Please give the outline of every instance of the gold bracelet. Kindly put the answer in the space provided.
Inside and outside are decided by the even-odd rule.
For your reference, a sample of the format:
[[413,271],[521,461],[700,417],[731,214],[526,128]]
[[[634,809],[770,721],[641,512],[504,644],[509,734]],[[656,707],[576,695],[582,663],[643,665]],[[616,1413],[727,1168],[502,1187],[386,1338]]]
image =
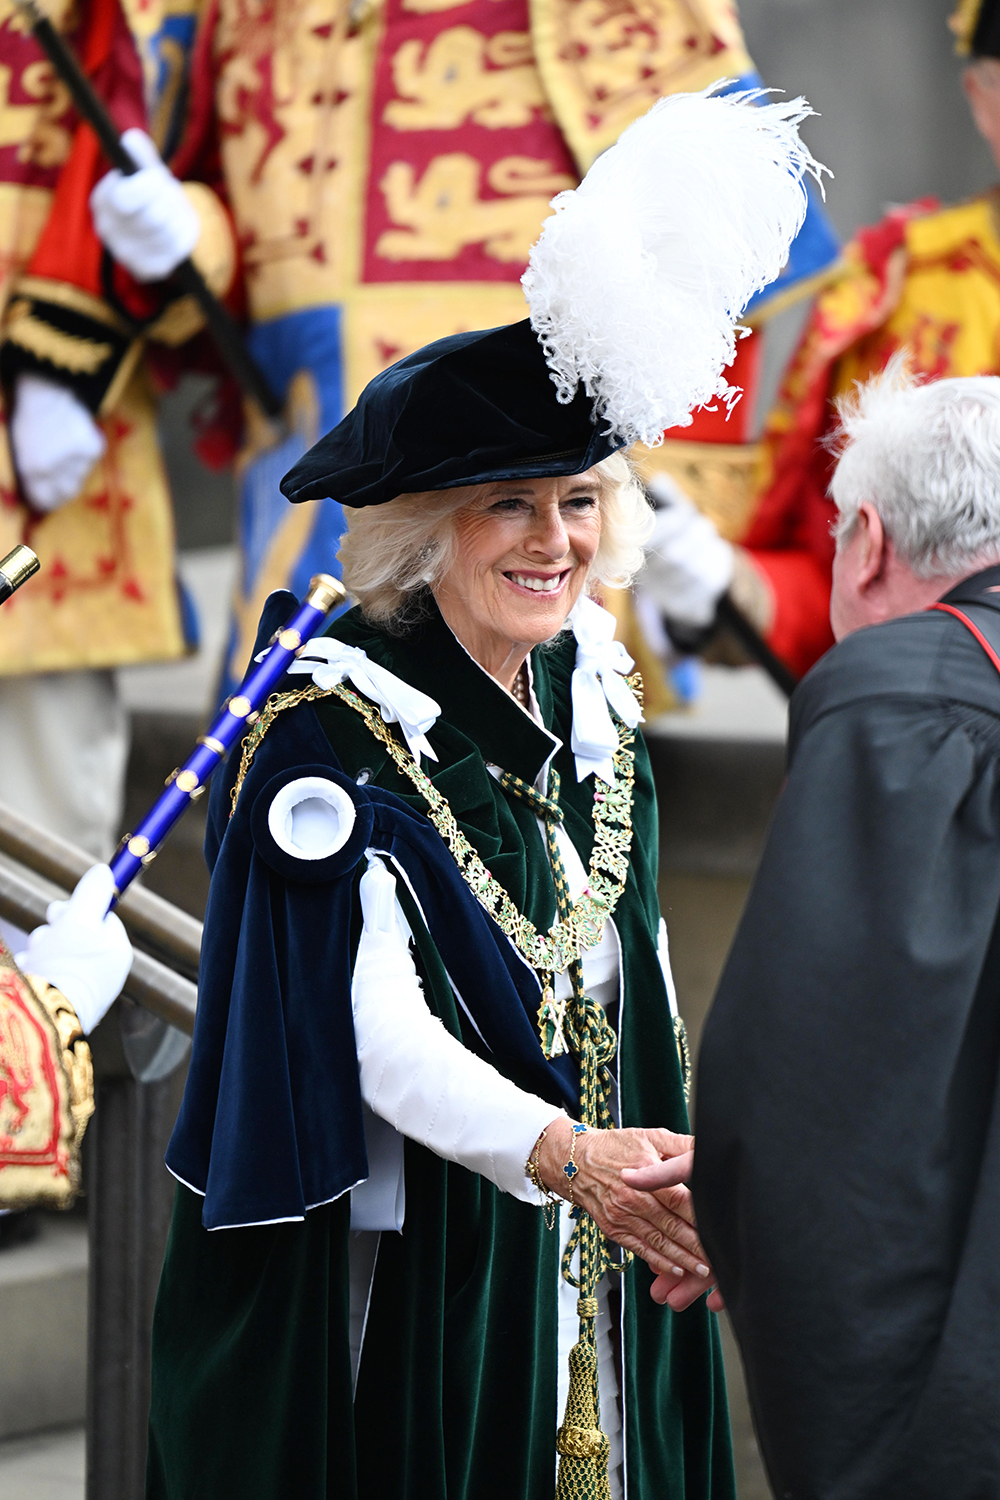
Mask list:
[[573,1183],[579,1169],[575,1161],[575,1150],[578,1136],[588,1131],[587,1125],[580,1123],[575,1123],[571,1125],[572,1132],[570,1154],[568,1160],[564,1166],[563,1171],[567,1179],[570,1200],[575,1204],[575,1198],[573,1192]]
[[546,1136],[548,1127],[545,1128],[539,1136],[525,1165],[525,1173],[542,1198],[543,1217],[546,1229],[551,1230],[555,1227],[556,1211],[560,1200],[557,1195],[551,1193],[541,1179],[538,1164],[538,1156],[542,1143]]

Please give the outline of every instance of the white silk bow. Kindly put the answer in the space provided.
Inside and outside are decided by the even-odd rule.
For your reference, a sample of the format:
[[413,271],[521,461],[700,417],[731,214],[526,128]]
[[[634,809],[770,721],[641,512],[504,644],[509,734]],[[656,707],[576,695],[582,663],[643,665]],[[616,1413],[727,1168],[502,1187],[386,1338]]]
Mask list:
[[318,687],[328,689],[338,686],[347,678],[357,690],[379,707],[384,721],[389,724],[398,722],[412,754],[418,762],[421,755],[435,762],[438,758],[425,737],[441,714],[440,705],[373,661],[359,648],[349,646],[331,637],[325,636],[309,640],[288,670],[290,674],[310,674]]
[[576,664],[571,679],[572,717],[571,747],[574,752],[578,781],[582,781],[592,773],[605,782],[614,781],[613,756],[618,747],[619,737],[609,711],[608,704],[629,728],[635,728],[643,719],[641,708],[624,677],[635,666],[623,645],[613,637],[616,624],[613,615],[584,595],[576,604],[570,616],[570,623],[577,642]]

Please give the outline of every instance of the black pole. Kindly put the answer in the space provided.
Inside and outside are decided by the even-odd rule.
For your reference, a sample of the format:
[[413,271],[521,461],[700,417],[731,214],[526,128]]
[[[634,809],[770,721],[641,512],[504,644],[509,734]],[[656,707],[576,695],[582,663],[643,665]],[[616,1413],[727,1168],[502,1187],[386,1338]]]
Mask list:
[[721,598],[717,607],[717,622],[729,629],[752,658],[764,669],[775,685],[789,698],[800,680],[773,651],[726,592]]
[[[29,23],[32,33],[70,93],[78,112],[94,131],[108,161],[125,175],[133,175],[139,168],[121,141],[118,131],[70,47],[32,0],[14,0]],[[191,259],[187,258],[173,271],[173,277],[187,294],[194,298],[202,312],[224,362],[244,392],[253,398],[270,418],[280,416],[282,404],[245,348],[239,327],[222,303],[214,296]]]

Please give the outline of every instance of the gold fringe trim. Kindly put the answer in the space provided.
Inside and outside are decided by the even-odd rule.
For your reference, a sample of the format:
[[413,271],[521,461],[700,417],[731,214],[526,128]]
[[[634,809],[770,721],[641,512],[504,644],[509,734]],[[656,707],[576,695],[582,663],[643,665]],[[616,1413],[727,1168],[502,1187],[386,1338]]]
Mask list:
[[10,306],[4,334],[6,340],[72,374],[95,375],[106,362],[113,352],[111,345],[68,333],[58,329],[36,317],[28,301],[20,297]]

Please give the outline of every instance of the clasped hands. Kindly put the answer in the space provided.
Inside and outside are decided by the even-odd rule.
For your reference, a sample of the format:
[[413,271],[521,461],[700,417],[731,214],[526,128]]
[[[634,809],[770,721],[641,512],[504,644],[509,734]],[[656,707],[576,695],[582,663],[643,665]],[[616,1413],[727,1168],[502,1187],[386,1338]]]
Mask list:
[[[685,1184],[693,1157],[693,1137],[661,1129],[590,1130],[577,1136],[573,1157],[578,1170],[571,1182],[564,1172],[573,1141],[571,1122],[562,1116],[548,1127],[538,1147],[537,1168],[547,1190],[582,1207],[610,1240],[644,1259],[656,1274],[651,1293],[654,1300],[682,1312],[712,1285],[711,1272],[696,1230],[691,1195]],[[723,1304],[714,1290],[708,1304],[716,1310]]]

